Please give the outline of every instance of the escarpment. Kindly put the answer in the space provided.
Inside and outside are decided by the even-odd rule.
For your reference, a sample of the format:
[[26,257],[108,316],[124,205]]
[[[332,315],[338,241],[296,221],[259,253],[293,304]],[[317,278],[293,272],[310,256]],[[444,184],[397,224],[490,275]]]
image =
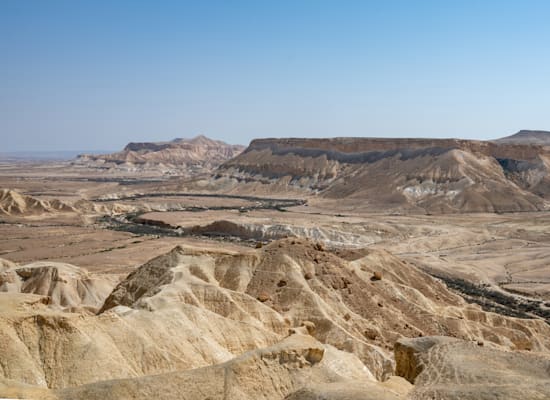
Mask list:
[[264,191],[268,193],[289,190],[300,190],[306,194],[329,200],[339,199],[346,208],[412,212],[510,212],[543,210],[549,207],[550,167],[550,151],[542,145],[506,143],[453,139],[396,139],[364,138],[292,139],[258,139],[253,141],[243,153],[221,165],[216,172],[217,182],[237,182],[241,191]]

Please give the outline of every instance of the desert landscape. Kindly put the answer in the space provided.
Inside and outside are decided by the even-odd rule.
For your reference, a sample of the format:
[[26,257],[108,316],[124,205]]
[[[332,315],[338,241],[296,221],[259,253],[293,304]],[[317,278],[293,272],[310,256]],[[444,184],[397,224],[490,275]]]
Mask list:
[[118,1],[1,0],[0,9],[0,400],[550,400],[550,155],[549,2],[541,1],[238,1]]
[[550,148],[550,132],[524,131],[498,140],[338,138],[326,139],[255,139],[245,148],[201,136],[164,142],[129,143],[121,152],[52,160],[0,158],[0,397],[28,399],[385,399],[542,399],[550,397]]

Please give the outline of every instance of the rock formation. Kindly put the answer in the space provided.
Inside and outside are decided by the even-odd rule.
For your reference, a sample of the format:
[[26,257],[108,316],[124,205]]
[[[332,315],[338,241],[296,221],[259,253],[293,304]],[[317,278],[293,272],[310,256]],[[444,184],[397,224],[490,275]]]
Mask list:
[[130,143],[120,152],[102,155],[80,155],[75,163],[95,167],[131,170],[135,169],[138,171],[150,168],[164,168],[168,171],[175,170],[180,173],[199,172],[207,172],[240,153],[245,147],[238,145],[230,145],[224,142],[210,139],[202,135],[191,139],[178,138],[168,142],[152,142]]
[[[79,387],[48,392],[26,387],[12,388],[4,393],[23,395],[30,393],[36,398],[67,399],[93,399],[120,398],[146,399],[157,398],[165,400],[188,399],[226,399],[230,400],[281,399],[309,399],[312,392],[338,392],[345,387],[343,394],[353,389],[360,399],[393,400],[405,399],[405,395],[410,391],[411,385],[399,378],[392,378],[389,382],[381,383],[374,381],[359,360],[353,355],[322,344],[310,336],[295,334],[268,348],[253,350],[224,363],[195,370],[174,372],[142,378],[103,381]],[[0,393],[2,389],[0,380]]]
[[[42,295],[19,293],[0,293],[0,370],[3,377],[0,397],[25,392],[24,384],[46,396],[87,399],[104,398],[106,393],[116,393],[110,396],[144,398],[158,392],[166,399],[181,398],[184,389],[188,398],[271,398],[309,399],[316,394],[337,393],[344,384],[350,396],[360,396],[362,386],[374,393],[381,393],[394,384],[375,382],[387,380],[394,372],[393,344],[403,337],[446,335],[510,352],[529,348],[533,354],[541,354],[550,348],[550,327],[540,319],[518,319],[482,311],[478,306],[467,304],[438,281],[382,250],[332,250],[313,242],[289,238],[259,248],[240,251],[210,251],[180,247],[143,265],[116,286],[97,315],[63,312],[49,306]],[[410,387],[404,381],[392,379],[396,386],[387,398],[401,399]],[[50,283],[52,273],[35,274]],[[370,280],[375,272],[383,274],[382,280]],[[39,387],[57,390],[40,392]],[[290,334],[300,339],[284,339]],[[422,377],[423,369],[414,381]]]
[[532,144],[546,146],[550,146],[550,131],[530,130],[521,130],[515,134],[502,138],[495,140],[496,143],[525,144]]
[[483,342],[466,341],[442,337],[431,338],[407,339],[399,340],[395,348],[396,352],[397,374],[414,381],[414,388],[408,397],[412,400],[430,399],[463,400],[486,400],[492,399],[523,400],[550,398],[550,357],[546,355],[507,351],[493,346],[483,346]]
[[365,138],[336,138],[332,139],[260,139],[252,141],[244,152],[223,164],[218,170],[216,177],[222,187],[232,182],[239,185],[239,191],[263,191],[269,193],[287,190],[301,190],[306,194],[315,194],[324,199],[337,201],[342,205],[360,209],[435,212],[500,212],[541,210],[547,208],[550,191],[550,150],[538,145],[514,144],[452,139],[387,139]]
[[20,266],[0,259],[0,292],[14,293],[18,292],[43,296],[44,303],[63,310],[78,310],[85,309],[93,312],[97,311],[116,284],[116,275],[91,275],[85,269],[68,264],[53,262],[37,262]]
[[69,205],[56,199],[52,200],[42,200],[22,194],[17,191],[9,189],[0,189],[0,215],[17,216],[29,216],[65,212],[75,212],[75,209]]

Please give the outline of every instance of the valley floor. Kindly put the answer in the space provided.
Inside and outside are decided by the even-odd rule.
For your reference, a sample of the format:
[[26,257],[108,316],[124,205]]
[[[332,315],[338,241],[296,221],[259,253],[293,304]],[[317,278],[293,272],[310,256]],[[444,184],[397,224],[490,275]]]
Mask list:
[[[141,181],[118,176],[106,181],[82,169],[50,164],[44,167],[0,165],[0,188],[16,189],[9,210],[30,210],[0,215],[0,324],[0,397],[98,398],[117,390],[122,398],[146,398],[161,389],[164,398],[266,398],[310,399],[347,392],[350,398],[366,398],[362,386],[387,399],[426,398],[436,392],[449,398],[478,398],[467,393],[469,361],[473,372],[488,369],[486,359],[513,369],[510,357],[518,357],[518,365],[550,366],[550,212],[496,214],[402,215],[344,209],[314,196],[294,198],[291,192],[274,199],[259,195],[204,196],[207,191],[198,192],[196,180],[187,188],[184,180],[156,177]],[[544,376],[533,375],[532,398],[550,392]],[[453,336],[457,343],[435,338],[426,345],[423,336]],[[424,375],[413,368],[416,362],[430,363]],[[174,383],[178,381],[188,382],[188,397]],[[491,378],[500,389],[506,378],[497,374]],[[476,348],[481,346],[487,359],[476,358]],[[105,362],[111,367],[97,372],[97,364]],[[448,375],[454,393],[446,392]],[[420,342],[395,343],[408,337]],[[263,395],[258,385],[270,387]]]

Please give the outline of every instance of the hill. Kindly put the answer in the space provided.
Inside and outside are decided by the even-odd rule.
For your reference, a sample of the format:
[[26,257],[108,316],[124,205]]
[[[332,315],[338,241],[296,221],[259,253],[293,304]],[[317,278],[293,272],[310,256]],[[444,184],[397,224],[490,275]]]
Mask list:
[[74,208],[56,199],[52,200],[43,200],[22,194],[18,191],[7,189],[0,189],[0,215],[25,216],[48,214],[63,212],[75,212]]
[[521,130],[515,134],[502,138],[495,140],[496,143],[527,144],[533,144],[537,145],[550,146],[550,131],[530,130]]
[[244,152],[220,166],[216,175],[217,183],[225,187],[232,182],[236,191],[265,192],[269,193],[300,190],[304,193],[335,202],[342,209],[357,208],[404,212],[508,212],[541,210],[547,207],[550,194],[550,151],[539,145],[508,144],[456,139],[389,139],[367,138],[335,138],[331,139],[260,139],[252,141]]
[[24,265],[15,265],[0,258],[0,292],[34,294],[44,296],[44,301],[53,308],[65,310],[85,310],[96,311],[102,304],[104,300],[109,294],[115,284],[116,276],[93,276],[84,269],[69,264],[56,262],[36,262]]
[[94,167],[132,170],[133,169],[141,170],[149,168],[159,168],[174,169],[187,172],[202,172],[211,170],[227,160],[239,154],[245,147],[240,145],[232,145],[200,135],[191,139],[178,138],[167,142],[131,142],[122,151],[110,154],[98,155],[80,155],[77,159],[76,163]]
[[[444,284],[383,250],[328,250],[318,243],[291,238],[274,242],[260,249],[233,251],[177,247],[139,267],[115,287],[97,315],[61,311],[36,294],[18,293],[0,294],[0,366],[0,397],[29,397],[29,390],[42,391],[42,395],[33,394],[32,398],[51,397],[88,399],[103,398],[151,398],[153,392],[165,399],[280,398],[309,399],[314,393],[347,391],[356,398],[368,398],[361,390],[373,391],[379,398],[391,388],[402,394],[388,399],[402,398],[411,387],[401,379],[391,378],[397,365],[401,375],[410,379],[409,369],[403,367],[403,355],[394,358],[395,343],[404,337],[415,338],[436,335],[450,336],[475,344],[477,340],[511,358],[527,349],[536,357],[550,349],[550,328],[542,319],[519,319],[482,311],[479,306],[466,304],[462,298],[449,291]],[[32,288],[51,284],[51,274],[35,273]],[[426,364],[437,371],[449,368],[429,359]],[[68,285],[82,285],[87,278],[81,273]],[[62,289],[80,302],[70,287]],[[73,274],[78,270],[64,265],[64,270]],[[415,361],[410,356],[404,365],[413,365]],[[530,356],[523,356],[526,365]]]

